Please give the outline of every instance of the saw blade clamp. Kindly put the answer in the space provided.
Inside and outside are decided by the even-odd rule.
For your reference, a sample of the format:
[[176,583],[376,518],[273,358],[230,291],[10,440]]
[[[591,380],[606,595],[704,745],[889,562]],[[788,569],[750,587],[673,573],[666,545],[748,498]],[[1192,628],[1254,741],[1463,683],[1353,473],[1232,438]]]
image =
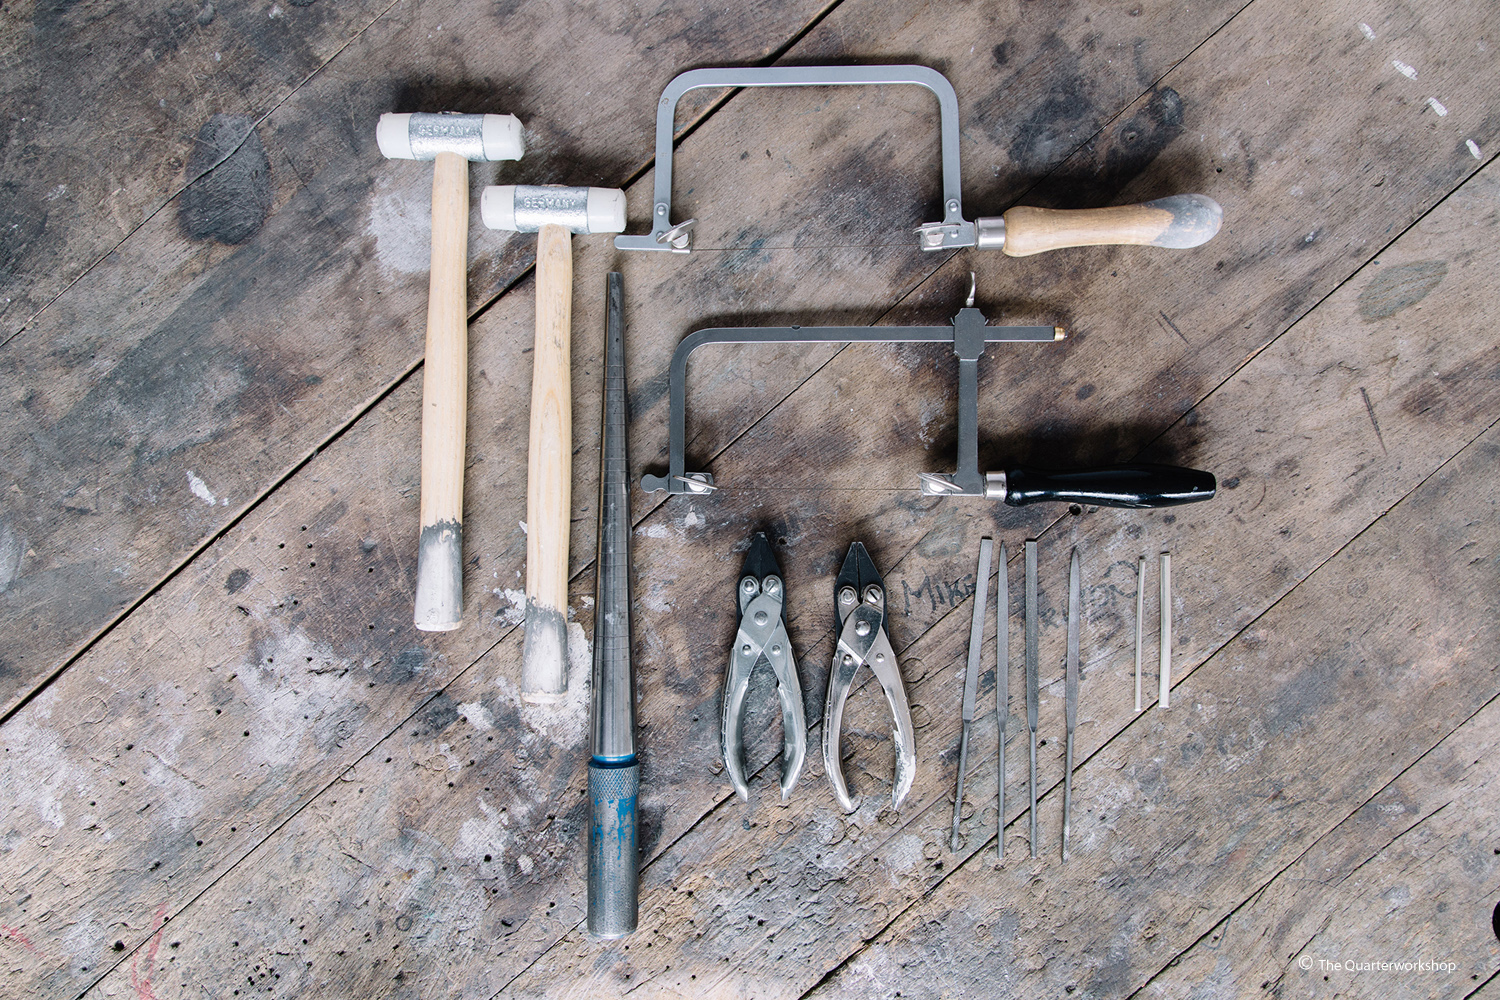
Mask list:
[[925,87],[939,99],[943,219],[917,227],[920,248],[930,251],[978,246],[978,227],[963,217],[960,186],[958,99],[951,82],[938,71],[919,65],[857,65],[702,68],[681,73],[667,84],[657,104],[652,232],[646,235],[620,235],[615,238],[615,249],[690,253],[695,219],[673,224],[671,220],[672,165],[676,106],[688,91],[704,88],[725,88],[909,84]]

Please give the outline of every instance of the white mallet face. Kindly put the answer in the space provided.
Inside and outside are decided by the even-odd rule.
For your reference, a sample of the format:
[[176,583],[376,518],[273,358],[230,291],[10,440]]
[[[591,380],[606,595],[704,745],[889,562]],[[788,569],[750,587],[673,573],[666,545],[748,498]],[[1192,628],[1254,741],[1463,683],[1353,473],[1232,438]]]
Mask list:
[[524,154],[524,144],[521,122],[512,115],[480,114],[440,113],[388,113],[381,116],[377,128],[377,143],[384,157],[398,159],[432,160],[440,152],[451,152],[473,161],[518,160]]
[[504,185],[485,187],[481,197],[481,217],[487,228],[517,232],[535,232],[544,224],[562,225],[575,234],[618,233],[625,229],[626,198],[623,190],[594,187],[573,187],[558,185]]

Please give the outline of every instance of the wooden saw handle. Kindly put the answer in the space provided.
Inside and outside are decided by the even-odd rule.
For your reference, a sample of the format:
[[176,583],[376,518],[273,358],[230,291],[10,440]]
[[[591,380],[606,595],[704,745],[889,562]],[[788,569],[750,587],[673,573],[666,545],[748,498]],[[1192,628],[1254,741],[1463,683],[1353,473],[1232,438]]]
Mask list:
[[524,700],[552,702],[565,696],[567,681],[566,623],[572,446],[571,439],[570,348],[572,276],[571,237],[568,228],[550,223],[539,229],[536,271],[536,323],[528,456],[526,614],[521,691]]
[[419,630],[446,631],[459,627],[462,614],[462,523],[466,420],[467,359],[466,260],[469,210],[468,160],[456,154],[442,151],[434,159],[430,282],[423,382],[421,469],[420,533],[414,623]]
[[[1170,248],[1191,248],[1205,243],[1219,231],[1223,211],[1216,201],[1200,194],[1173,195],[1139,205],[1077,210],[1058,210],[1016,206],[1003,214],[1003,253],[1019,257],[1067,247],[1098,245],[1147,245]],[[976,223],[983,231],[988,223],[992,228],[995,220],[981,219]]]

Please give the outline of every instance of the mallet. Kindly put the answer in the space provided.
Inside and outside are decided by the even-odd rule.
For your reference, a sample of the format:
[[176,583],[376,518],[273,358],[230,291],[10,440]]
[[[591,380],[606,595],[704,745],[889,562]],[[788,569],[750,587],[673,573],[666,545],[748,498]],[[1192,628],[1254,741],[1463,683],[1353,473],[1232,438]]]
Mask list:
[[486,187],[481,198],[481,218],[487,227],[499,230],[538,233],[536,276],[536,322],[528,458],[526,610],[521,686],[522,698],[534,702],[559,701],[567,687],[566,623],[572,443],[571,438],[570,343],[572,279],[571,234],[616,233],[624,230],[626,199],[622,190],[590,187],[508,185]]
[[459,627],[462,614],[462,523],[466,417],[467,361],[466,266],[469,206],[468,160],[518,160],[524,152],[521,124],[513,115],[443,113],[387,114],[382,115],[377,130],[377,144],[387,158],[434,160],[429,299],[423,383],[420,524],[414,620],[418,630],[445,631]]

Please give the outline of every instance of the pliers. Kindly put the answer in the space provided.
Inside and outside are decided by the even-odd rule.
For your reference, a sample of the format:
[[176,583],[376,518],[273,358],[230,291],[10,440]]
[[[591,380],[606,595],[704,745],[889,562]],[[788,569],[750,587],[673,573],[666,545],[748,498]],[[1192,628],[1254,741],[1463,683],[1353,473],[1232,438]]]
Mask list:
[[757,533],[751,540],[737,587],[740,621],[725,681],[722,710],[721,745],[724,762],[733,786],[742,800],[750,800],[743,759],[743,726],[746,694],[752,674],[758,663],[767,662],[776,676],[783,717],[783,739],[781,793],[786,802],[803,769],[806,751],[806,728],[800,684],[784,617],[784,582],[765,533]]
[[868,664],[881,685],[894,717],[895,769],[892,790],[892,808],[898,808],[913,785],[915,765],[914,731],[907,697],[887,631],[887,608],[885,584],[862,543],[852,543],[835,584],[835,601],[840,630],[831,669],[823,723],[824,763],[838,799],[846,813],[855,810],[843,773],[840,746],[843,709],[859,665]]

